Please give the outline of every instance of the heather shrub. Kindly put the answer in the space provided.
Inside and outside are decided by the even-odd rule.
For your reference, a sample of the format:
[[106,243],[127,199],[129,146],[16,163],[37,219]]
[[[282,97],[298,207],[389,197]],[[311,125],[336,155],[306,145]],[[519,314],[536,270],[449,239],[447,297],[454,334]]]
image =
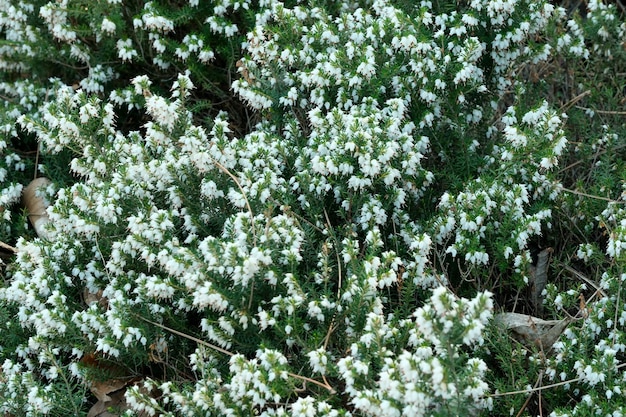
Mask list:
[[[1,2],[0,90],[3,97],[0,180],[1,240],[9,251],[0,292],[0,320],[8,337],[0,341],[0,412],[9,415],[235,415],[359,415],[621,415],[624,311],[622,293],[625,236],[622,139],[624,135],[623,94],[615,77],[624,71],[625,26],[616,7],[594,2],[576,13],[546,1],[471,2],[457,9],[450,4],[385,1],[337,2],[221,1],[65,2]],[[565,319],[568,326],[549,345],[516,338],[515,329],[498,327],[501,312],[515,312],[537,319]],[[52,181],[37,194],[49,204],[45,232],[36,232],[19,200],[29,180],[40,175]]]

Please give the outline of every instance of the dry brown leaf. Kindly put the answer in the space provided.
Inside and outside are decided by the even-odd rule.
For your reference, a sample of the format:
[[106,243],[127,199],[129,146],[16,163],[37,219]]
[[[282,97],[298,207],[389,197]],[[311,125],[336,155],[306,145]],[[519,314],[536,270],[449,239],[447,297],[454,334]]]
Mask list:
[[543,290],[545,289],[547,282],[547,275],[550,256],[553,251],[553,248],[546,248],[538,254],[537,262],[536,266],[530,266],[531,301],[533,305],[534,311],[537,315],[542,315],[543,311]]
[[23,203],[28,213],[28,217],[34,229],[39,237],[46,238],[47,234],[45,227],[49,220],[46,210],[49,205],[41,195],[41,190],[45,189],[51,182],[49,179],[42,177],[34,179],[23,191],[22,196]]
[[89,306],[94,303],[97,303],[101,307],[108,310],[108,299],[103,296],[103,290],[99,290],[95,293],[90,292],[86,287],[83,291],[83,298],[86,305]]
[[236,62],[236,66],[244,79],[248,84],[252,85],[255,78],[252,74],[250,74],[245,64],[241,59]]
[[114,393],[121,390],[127,386],[131,381],[127,379],[126,380],[120,379],[113,379],[105,381],[95,381],[91,382],[90,386],[90,390],[99,401],[107,402],[111,400],[110,394]]
[[561,320],[543,320],[539,318],[519,313],[502,313],[494,315],[495,322],[500,326],[512,332],[514,337],[522,343],[529,347],[533,345],[545,352],[549,350],[572,320],[569,317]]
[[125,388],[115,392],[108,395],[106,400],[99,399],[90,409],[86,417],[118,417],[120,414],[113,414],[111,411],[119,410],[120,411],[127,408],[124,393],[125,395]]
[[[87,417],[118,417],[125,411],[130,409],[125,397],[127,387],[132,383],[137,384],[141,383],[140,379],[135,379],[128,382],[120,389],[107,395],[107,399],[99,399],[91,408],[88,413]],[[153,394],[146,388],[142,384],[139,388],[140,392],[145,395],[153,396]],[[151,417],[145,409],[137,414],[138,417]]]

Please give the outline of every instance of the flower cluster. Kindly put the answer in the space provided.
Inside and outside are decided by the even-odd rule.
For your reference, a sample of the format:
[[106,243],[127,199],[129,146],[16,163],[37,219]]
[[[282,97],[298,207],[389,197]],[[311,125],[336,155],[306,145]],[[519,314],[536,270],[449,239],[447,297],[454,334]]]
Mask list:
[[[463,345],[471,347],[482,344],[483,340],[481,334],[491,315],[492,301],[488,293],[480,294],[472,300],[457,299],[443,286],[433,291],[429,304],[414,311],[410,318],[402,319],[397,324],[393,318],[386,320],[382,315],[370,314],[359,341],[352,344],[349,355],[339,360],[337,364],[340,373],[346,384],[346,392],[357,410],[365,415],[378,415],[389,416],[406,415],[425,416],[437,413],[465,415],[490,406],[491,401],[485,397],[488,391],[488,385],[485,380],[487,366],[481,359],[468,357],[462,350]],[[407,337],[407,349],[397,349]],[[369,383],[370,377],[378,381],[375,389]],[[463,375],[460,380],[454,375]]]
[[[590,106],[593,93],[583,93],[558,103],[532,75],[533,70],[556,71],[560,60],[611,58],[621,54],[622,45],[601,47],[596,38],[615,43],[624,32],[611,7],[591,1],[586,22],[543,0],[472,1],[452,8],[441,2],[353,1],[312,6],[304,2],[229,0],[130,3],[116,0],[86,4],[83,0],[33,2],[0,0],[0,115],[0,242],[14,252],[2,270],[7,278],[0,286],[0,343],[0,415],[84,415],[90,389],[101,407],[110,397],[101,387],[115,385],[122,415],[372,416],[501,414],[497,398],[489,393],[527,383],[530,376],[509,375],[518,363],[501,370],[489,330],[494,308],[511,308],[509,289],[516,289],[515,309],[531,279],[534,250],[551,244],[554,255],[589,271],[603,267],[598,283],[569,267],[584,283],[550,279],[543,294],[533,294],[553,315],[570,315],[571,324],[550,351],[537,352],[507,339],[508,353],[551,382],[577,405],[554,399],[553,415],[609,414],[610,403],[626,390],[621,374],[626,318],[622,294],[626,232],[622,170],[619,127],[586,134],[615,113]],[[42,173],[53,183],[41,194],[50,202],[44,234],[32,229],[19,203],[23,186]],[[570,171],[592,163],[583,181],[602,197],[582,191]]]
[[[2,196],[0,210],[6,223],[0,231],[2,241],[14,244],[17,236],[27,232],[20,211],[18,194],[20,189],[34,173],[47,175],[45,157],[38,159],[23,156],[34,154],[39,150],[33,136],[17,127],[16,120],[26,114],[31,121],[30,128],[42,124],[40,108],[55,101],[55,96],[61,85],[67,85],[88,95],[104,98],[111,93],[113,103],[139,107],[145,105],[144,97],[128,94],[126,81],[140,74],[129,68],[135,64],[162,79],[174,79],[178,72],[185,73],[187,65],[194,67],[192,79],[203,86],[204,91],[188,99],[205,107],[221,93],[210,87],[212,83],[226,83],[231,76],[211,65],[216,56],[228,61],[238,50],[243,34],[236,30],[237,36],[225,37],[223,28],[231,28],[234,21],[241,22],[250,10],[250,2],[229,2],[213,1],[200,3],[193,1],[173,7],[172,3],[156,0],[138,6],[126,4],[119,0],[86,4],[83,0],[45,1],[40,2],[1,0],[0,5],[0,92],[2,98],[0,117],[0,192]],[[69,120],[59,120],[57,127],[69,138],[73,128]],[[138,129],[137,121],[125,119],[128,126],[118,126],[126,131]],[[75,180],[65,171],[56,181],[70,184]],[[222,18],[211,28],[203,23],[218,14]],[[82,114],[81,120],[101,117],[87,112]],[[72,156],[61,151],[62,158],[68,163]],[[179,38],[176,33],[187,34]],[[82,152],[73,146],[72,151]]]
[[[170,343],[158,329],[141,326],[146,320],[170,325],[170,321],[189,320],[190,314],[200,315],[199,326],[203,339],[222,348],[246,352],[246,345],[237,335],[279,341],[284,337],[288,346],[305,351],[300,361],[315,374],[338,373],[337,355],[350,340],[359,340],[372,319],[383,320],[384,301],[379,294],[380,289],[395,288],[408,276],[416,284],[424,285],[430,240],[413,229],[401,228],[414,257],[405,261],[385,245],[379,227],[388,221],[380,199],[365,202],[354,224],[366,234],[362,243],[355,234],[339,241],[329,222],[314,230],[300,224],[303,220],[313,225],[316,219],[287,203],[304,205],[301,196],[324,194],[309,186],[300,193],[299,176],[289,177],[285,167],[303,164],[282,137],[260,126],[242,139],[230,138],[227,120],[216,118],[210,131],[195,125],[185,103],[194,87],[187,75],[179,75],[168,98],[152,92],[149,78],[136,77],[132,92],[145,98],[145,113],[152,119],[145,124],[145,134],[117,132],[114,106],[68,88],[59,89],[56,100],[44,107],[41,123],[23,116],[21,126],[37,135],[45,148],[54,153],[66,148],[80,150],[69,166],[82,180],[58,192],[54,206],[49,211],[49,241],[20,242],[20,253],[10,285],[0,290],[1,300],[19,305],[17,313],[21,325],[35,333],[31,339],[56,345],[68,337],[83,342],[83,349],[122,360],[140,347],[159,346],[158,352],[168,351]],[[267,409],[267,403],[280,401],[284,376],[275,376],[275,365],[262,365],[275,388],[261,385],[255,370],[261,363],[251,362],[239,353],[222,376],[230,384],[228,406]],[[354,173],[375,165],[369,157],[386,152],[381,141],[364,141],[376,133],[363,131],[343,156]],[[406,157],[388,182],[387,176],[376,170],[364,174],[374,188],[399,182],[400,168],[419,174],[419,157],[408,148],[390,152],[388,159]],[[329,235],[312,265],[305,268],[305,247],[312,244],[312,236],[319,233]],[[330,351],[319,348],[339,324],[349,338]],[[468,319],[463,344],[479,340],[484,320]],[[411,142],[410,129],[394,128],[391,117],[385,122],[389,137]],[[399,116],[392,100],[382,113]],[[83,299],[70,301],[68,295],[78,287]],[[488,314],[492,306],[486,304],[471,314]],[[403,200],[390,202],[392,207],[402,207]],[[348,200],[336,201],[351,211]],[[407,184],[406,194],[419,191]],[[330,259],[334,251],[338,257],[339,264]],[[349,185],[337,198],[352,191]],[[399,220],[409,217],[405,214],[394,214]],[[356,145],[369,151],[356,153]],[[298,369],[297,361],[285,369]],[[304,338],[299,328],[311,333]],[[306,406],[297,402],[290,409]],[[288,366],[284,358],[276,363]],[[87,267],[76,268],[77,261]]]
[[588,6],[589,19],[588,20],[589,24],[585,29],[587,36],[593,41],[591,49],[594,53],[603,55],[607,59],[612,60],[622,58],[624,53],[623,50],[611,48],[615,41],[623,40],[626,35],[626,22],[619,23],[620,19],[616,9],[616,5],[610,3],[606,4],[600,1],[592,0]]
[[616,259],[623,259],[624,254],[626,254],[626,211],[619,203],[623,203],[623,200],[614,204],[609,204],[605,210],[601,214],[598,219],[609,234],[609,237],[606,249],[606,254],[610,257]]
[[573,416],[595,414],[617,415],[626,412],[626,405],[618,400],[626,388],[626,383],[620,370],[624,366],[622,356],[626,348],[626,310],[619,294],[626,279],[626,274],[608,271],[603,274],[596,294],[598,301],[584,311],[586,316],[585,326],[566,330],[564,337],[552,347],[556,354],[549,360],[546,372],[552,382],[565,382],[564,390],[582,397],[580,402],[571,411],[563,408],[552,413],[553,417],[569,415]]
[[539,108],[526,112],[518,125],[515,107],[510,107],[502,117],[502,141],[493,147],[492,154],[485,156],[486,168],[497,172],[493,179],[479,178],[467,184],[466,188],[455,194],[445,192],[440,199],[438,207],[440,214],[431,220],[432,233],[438,243],[444,245],[444,251],[453,257],[462,256],[469,267],[469,274],[474,266],[489,265],[492,260],[506,264],[514,259],[515,272],[527,283],[526,268],[530,259],[528,245],[532,236],[540,236],[545,228],[551,228],[551,208],[541,208],[542,201],[556,199],[560,191],[559,181],[551,179],[550,171],[555,167],[567,143],[562,127],[562,120],[543,103]]

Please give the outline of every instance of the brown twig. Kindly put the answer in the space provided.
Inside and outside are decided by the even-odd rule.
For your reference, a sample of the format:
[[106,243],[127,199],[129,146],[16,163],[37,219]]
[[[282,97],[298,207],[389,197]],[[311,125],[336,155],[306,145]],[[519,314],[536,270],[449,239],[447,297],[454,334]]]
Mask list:
[[601,114],[612,115],[626,115],[626,111],[618,111],[600,110],[596,110],[580,106],[575,106],[576,108],[587,111],[591,111],[595,113]]
[[42,143],[38,142],[37,147],[35,158],[35,164],[34,171],[33,180],[37,178],[39,163],[40,152],[41,144]]
[[4,249],[6,249],[12,252],[13,253],[17,253],[17,249],[16,248],[9,245],[1,241],[0,242],[0,247]]
[[[532,396],[533,395],[529,395],[517,414],[516,417],[520,417],[528,405]],[[543,377],[543,371],[540,371],[536,382],[533,388],[534,389],[535,389],[539,386],[541,381]]]
[[216,166],[230,177],[235,183],[241,192],[250,215],[251,221],[251,225],[250,225],[254,240],[254,244],[256,247],[256,234],[254,224],[254,214],[251,207],[244,190],[238,179],[225,167],[220,163],[216,160],[213,160]]
[[174,334],[195,342],[201,345],[209,348],[229,356],[234,356],[235,354],[229,351],[218,346],[184,333],[174,329],[153,321],[147,319],[137,314],[137,317],[146,322]]
[[[340,299],[341,293],[342,281],[342,277],[341,260],[339,256],[339,254],[337,250],[337,245],[335,245],[335,251],[337,259],[338,275],[338,282],[337,295],[338,299]],[[324,214],[327,222],[328,230],[332,230],[331,222],[330,221],[328,214],[325,208],[324,209]]]
[[563,268],[578,278],[584,281],[588,284],[595,288],[603,297],[607,297],[607,295],[605,291],[597,284],[589,278],[584,275],[580,272],[568,265],[563,265]]
[[[505,392],[501,393],[496,393],[487,395],[487,397],[492,398],[507,396],[511,395],[528,394],[535,392],[566,385],[580,381],[584,378],[582,377],[575,378],[548,385],[543,385],[539,387],[535,387],[523,390]],[[626,362],[616,366],[616,370],[626,367]]]
[[[174,334],[195,342],[200,345],[214,350],[232,357],[236,354],[218,346],[182,332],[176,330],[156,322],[147,319],[139,315],[135,316],[146,322]],[[325,379],[325,383],[320,382],[311,378],[289,372],[287,372],[287,375],[293,378],[302,380],[302,381],[311,383],[327,390],[332,394],[336,392],[328,383]]]
[[616,302],[615,304],[617,307],[615,312],[614,321],[613,326],[614,324],[613,333],[613,344],[616,344],[618,335],[617,326],[619,321],[618,318],[618,313],[621,309],[619,305],[621,301],[621,291],[622,285],[618,285],[618,290]]
[[[558,173],[559,174],[572,168],[576,166],[584,163],[589,159],[593,159],[594,161],[600,156],[608,152],[608,149],[603,149],[593,154],[591,158],[583,159],[578,160],[559,170]],[[618,146],[614,146],[610,149],[612,153],[613,152],[614,152],[625,147],[626,147],[626,145],[616,145]]]
[[600,200],[618,204],[625,204],[626,202],[626,201],[623,201],[615,200],[605,197],[589,194],[580,191],[569,189],[570,188],[561,187],[562,190],[566,192],[585,197],[587,197]]
[[570,108],[577,102],[581,100],[586,96],[591,94],[591,90],[588,90],[584,92],[573,98],[562,106],[559,110],[559,113],[566,111]]

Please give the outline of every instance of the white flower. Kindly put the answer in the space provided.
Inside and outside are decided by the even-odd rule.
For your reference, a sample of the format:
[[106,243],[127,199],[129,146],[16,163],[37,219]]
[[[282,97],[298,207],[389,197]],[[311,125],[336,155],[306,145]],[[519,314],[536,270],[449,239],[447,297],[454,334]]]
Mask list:
[[317,411],[314,404],[315,400],[311,397],[298,398],[290,407],[292,415],[294,417],[317,417]]
[[119,58],[123,61],[132,61],[132,59],[138,55],[136,50],[133,48],[131,39],[119,39],[116,44],[117,49]]
[[324,375],[326,372],[328,361],[328,357],[323,347],[318,349],[310,352],[306,355],[309,357],[309,364],[314,372]]
[[315,318],[319,321],[324,321],[325,318],[322,310],[320,306],[318,301],[311,301],[308,305],[308,313],[307,313],[309,317]]
[[172,130],[177,119],[177,113],[180,102],[176,101],[169,103],[165,98],[155,95],[151,95],[146,100],[146,108],[148,112],[158,124],[165,127],[170,130]]
[[102,32],[106,33],[107,34],[112,35],[116,32],[116,27],[115,23],[110,20],[106,17],[102,19],[101,28]]

